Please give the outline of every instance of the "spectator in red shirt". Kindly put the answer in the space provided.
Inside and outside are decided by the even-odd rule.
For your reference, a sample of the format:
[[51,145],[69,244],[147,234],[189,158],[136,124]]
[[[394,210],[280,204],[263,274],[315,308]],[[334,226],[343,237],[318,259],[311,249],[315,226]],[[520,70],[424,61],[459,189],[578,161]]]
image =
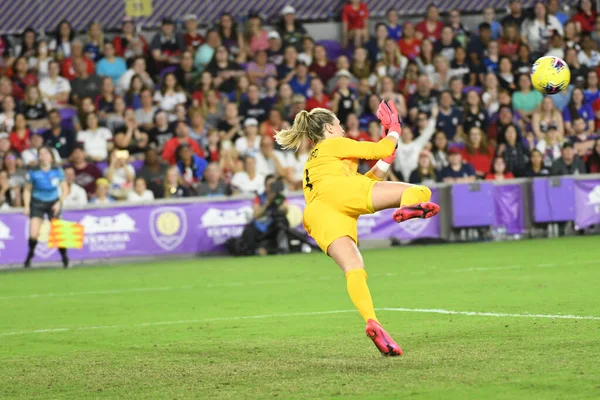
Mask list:
[[346,120],[344,126],[345,126],[346,136],[347,137],[359,142],[364,141],[372,141],[372,140],[368,133],[364,132],[365,131],[360,131],[359,126],[359,119],[356,113],[351,113],[347,115]]
[[194,14],[186,14],[183,19],[185,24],[185,32],[183,36],[185,44],[187,49],[193,53],[204,43],[204,37],[199,33],[197,29],[198,25],[197,16]]
[[71,56],[63,61],[61,67],[61,75],[71,81],[76,78],[76,72],[74,67],[75,61],[79,59],[83,59],[87,66],[87,70],[89,75],[94,75],[95,71],[95,65],[93,61],[88,58],[84,56],[83,49],[83,42],[77,39],[74,39],[71,45]]
[[[28,72],[28,63],[26,58],[20,55],[14,62],[12,69],[12,74],[11,78],[15,85],[19,86],[22,92],[29,86],[37,86],[38,80],[36,75]],[[22,101],[22,98],[18,99]]]
[[137,57],[146,55],[149,51],[148,43],[144,37],[136,33],[133,18],[127,17],[122,20],[122,33],[114,37],[113,41],[113,45],[115,49],[115,54],[120,57],[122,57],[128,61],[128,66],[130,61]]
[[96,188],[96,180],[102,177],[102,173],[95,164],[86,162],[85,153],[83,145],[79,144],[74,147],[74,148],[69,159],[76,175],[75,182],[78,185],[84,188],[89,197],[95,194]]
[[341,16],[343,27],[343,46],[348,48],[349,40],[353,40],[354,46],[356,48],[361,47],[368,39],[368,21],[369,13],[367,5],[359,0],[351,0],[351,2],[344,5]]
[[473,127],[469,132],[466,142],[466,145],[462,152],[463,160],[473,165],[477,176],[481,178],[485,177],[490,171],[491,163],[494,156],[494,151],[492,147],[488,145],[485,135],[483,135],[481,129],[477,127]]
[[597,99],[592,102],[592,108],[594,112],[595,118],[595,126],[600,127],[600,98]]
[[403,27],[403,36],[398,42],[398,46],[402,55],[406,56],[410,60],[416,59],[420,52],[421,40],[415,36],[416,33],[415,28],[412,22],[406,22]]
[[330,109],[330,100],[328,96],[323,91],[324,87],[323,82],[317,76],[311,80],[311,88],[312,96],[307,99],[306,104],[306,110],[310,111],[315,108],[323,108]]
[[269,47],[268,40],[268,32],[264,28],[262,24],[262,18],[257,14],[252,14],[248,16],[246,39],[250,56],[254,56],[258,51],[262,50],[266,51]]
[[428,39],[433,42],[439,41],[441,36],[441,32],[443,28],[443,23],[439,19],[439,13],[437,7],[434,5],[430,5],[427,10],[426,18],[418,24],[417,23],[416,29],[417,33],[416,35],[418,39]]
[[312,77],[320,77],[325,85],[336,73],[337,71],[336,63],[328,59],[326,51],[324,47],[320,45],[316,45],[314,49],[314,54],[313,61],[309,68],[309,72]]
[[271,136],[274,140],[276,132],[277,132],[285,128],[288,123],[284,121],[283,116],[280,110],[273,107],[269,112],[267,119],[261,123],[259,128],[259,132],[261,136]]
[[499,51],[500,55],[508,57],[513,61],[517,60],[518,51],[521,41],[519,33],[518,28],[515,24],[511,23],[507,23],[503,28],[503,33],[499,40]]
[[510,172],[506,171],[506,164],[504,158],[501,156],[495,156],[491,165],[490,172],[485,175],[485,180],[496,180],[496,181],[500,180],[513,179],[514,175]]
[[21,153],[30,147],[30,132],[26,125],[26,119],[24,114],[18,113],[20,114],[16,114],[14,121],[14,128],[13,132],[9,136],[9,141],[11,145],[11,149],[19,153]]
[[182,144],[188,144],[194,153],[198,156],[204,158],[204,151],[200,147],[197,142],[192,139],[189,134],[189,128],[184,121],[178,121],[176,125],[175,132],[176,136],[170,139],[165,143],[162,155],[162,158],[170,164],[175,166],[177,159],[177,148]]
[[572,17],[572,20],[575,24],[578,32],[590,33],[594,31],[595,21],[597,13],[592,0],[580,0],[578,8],[578,12]]

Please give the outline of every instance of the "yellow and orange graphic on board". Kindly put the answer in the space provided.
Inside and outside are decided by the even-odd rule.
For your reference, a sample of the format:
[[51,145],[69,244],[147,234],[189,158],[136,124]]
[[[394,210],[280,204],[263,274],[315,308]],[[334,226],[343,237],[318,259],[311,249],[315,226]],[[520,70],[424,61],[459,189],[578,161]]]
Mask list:
[[80,249],[83,247],[84,237],[84,226],[76,222],[54,219],[51,222],[50,231],[47,244],[48,248],[57,248]]

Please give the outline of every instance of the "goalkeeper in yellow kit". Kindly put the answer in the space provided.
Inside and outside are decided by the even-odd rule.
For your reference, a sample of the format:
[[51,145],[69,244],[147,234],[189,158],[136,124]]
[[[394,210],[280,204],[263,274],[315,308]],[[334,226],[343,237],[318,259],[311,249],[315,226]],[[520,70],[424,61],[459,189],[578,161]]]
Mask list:
[[[305,165],[303,187],[306,204],[303,219],[304,228],[315,240],[322,250],[328,254],[345,273],[350,298],[367,324],[366,333],[384,356],[402,356],[402,350],[378,323],[369,289],[366,282],[367,277],[362,257],[357,246],[357,220],[360,215],[373,213],[382,209],[397,208],[393,215],[395,221],[400,222],[413,218],[429,218],[439,213],[439,206],[429,202],[432,193],[427,187],[403,183],[382,181],[393,159],[401,131],[398,114],[393,103],[381,102],[377,114],[382,125],[383,137],[378,143],[356,141],[344,137],[345,133],[337,117],[331,111],[321,108],[301,112],[297,115],[291,128],[277,133],[276,140],[285,149],[296,149],[306,137],[313,143],[314,147]],[[359,159],[379,160],[375,166],[364,175],[357,173]]]

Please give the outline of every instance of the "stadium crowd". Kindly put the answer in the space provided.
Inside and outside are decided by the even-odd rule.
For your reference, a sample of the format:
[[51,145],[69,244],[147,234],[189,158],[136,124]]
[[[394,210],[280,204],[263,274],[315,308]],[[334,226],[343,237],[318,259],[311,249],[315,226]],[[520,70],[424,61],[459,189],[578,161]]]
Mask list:
[[[303,166],[311,147],[305,142],[297,153],[280,150],[273,139],[275,132],[289,125],[299,111],[322,107],[333,109],[344,125],[348,137],[361,141],[378,141],[381,131],[375,114],[380,100],[394,101],[403,119],[402,139],[388,179],[416,183],[451,182],[600,172],[600,80],[600,19],[591,0],[582,0],[572,16],[562,13],[559,1],[537,2],[531,10],[523,10],[520,1],[510,1],[508,15],[498,19],[493,8],[485,9],[475,33],[465,27],[457,10],[442,18],[434,5],[428,7],[424,19],[400,23],[397,11],[389,9],[385,21],[369,28],[369,11],[366,4],[353,0],[342,7],[342,43],[314,41],[295,17],[295,8],[286,5],[273,29],[264,28],[261,16],[251,14],[242,25],[227,13],[201,34],[195,15],[185,15],[182,28],[166,17],[154,37],[141,35],[131,19],[122,20],[121,31],[112,36],[94,21],[82,35],[74,31],[68,21],[62,21],[52,35],[43,36],[28,28],[18,37],[0,36],[0,207],[21,207],[21,193],[27,169],[36,165],[38,148],[50,146],[57,163],[62,164],[71,190],[66,204],[106,203],[119,200],[144,201],[160,198],[262,193],[266,176],[280,176],[289,190],[301,189]],[[571,69],[571,86],[561,94],[545,97],[532,88],[529,74],[532,61],[545,54],[565,58]]]

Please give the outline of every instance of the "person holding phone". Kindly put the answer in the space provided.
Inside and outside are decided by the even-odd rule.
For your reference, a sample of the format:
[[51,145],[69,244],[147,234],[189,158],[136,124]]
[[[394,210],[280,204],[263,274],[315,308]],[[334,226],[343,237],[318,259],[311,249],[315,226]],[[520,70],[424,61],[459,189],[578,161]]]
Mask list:
[[111,195],[116,198],[124,198],[127,196],[127,192],[131,189],[135,176],[135,169],[128,163],[129,155],[129,151],[125,150],[114,150],[110,153],[109,160],[109,164],[102,173],[110,183],[111,191]]
[[[24,265],[25,268],[29,268],[37,245],[41,226],[45,215],[50,219],[60,218],[62,207],[64,200],[69,194],[69,188],[65,180],[64,173],[62,169],[55,164],[54,154],[50,148],[44,146],[38,150],[39,165],[33,168],[27,173],[26,178],[27,183],[24,189],[24,214],[30,216],[29,241],[29,249]],[[59,248],[64,269],[69,267],[69,261],[66,248]]]

